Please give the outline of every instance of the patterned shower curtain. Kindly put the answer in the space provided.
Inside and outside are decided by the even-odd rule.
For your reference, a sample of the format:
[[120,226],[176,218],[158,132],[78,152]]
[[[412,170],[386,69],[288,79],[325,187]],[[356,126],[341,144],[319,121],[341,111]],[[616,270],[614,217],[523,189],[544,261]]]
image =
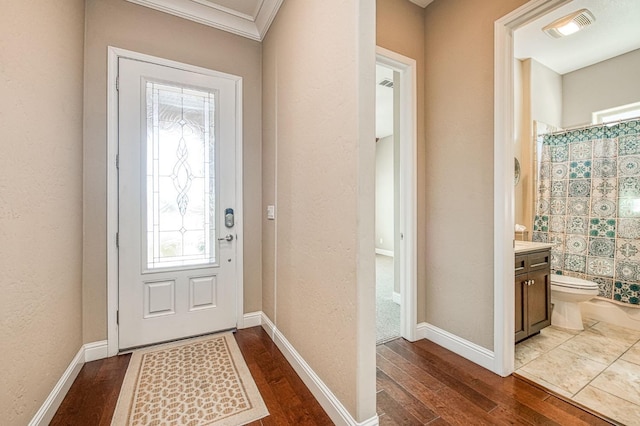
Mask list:
[[598,125],[589,128],[546,135],[543,140],[533,237],[533,241],[554,243],[551,253],[551,263],[552,273],[574,276],[597,282],[600,290],[600,297],[624,304],[640,305],[640,119],[611,126]]

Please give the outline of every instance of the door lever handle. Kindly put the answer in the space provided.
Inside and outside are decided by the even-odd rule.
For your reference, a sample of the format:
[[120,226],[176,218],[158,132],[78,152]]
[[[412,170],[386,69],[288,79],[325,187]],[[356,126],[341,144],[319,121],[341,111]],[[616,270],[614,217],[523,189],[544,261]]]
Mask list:
[[233,240],[234,238],[232,234],[228,234],[224,237],[220,238],[218,238],[218,241],[222,241],[224,240],[229,242]]

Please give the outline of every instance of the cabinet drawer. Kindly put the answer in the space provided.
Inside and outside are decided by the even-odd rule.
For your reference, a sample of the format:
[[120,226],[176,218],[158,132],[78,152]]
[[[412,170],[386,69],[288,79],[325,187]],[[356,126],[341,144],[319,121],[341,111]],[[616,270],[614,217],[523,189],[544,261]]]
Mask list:
[[519,255],[515,256],[515,275],[526,272],[527,265],[526,259],[527,261],[527,255]]
[[528,270],[535,270],[546,269],[550,267],[550,251],[540,252],[532,253],[528,255]]

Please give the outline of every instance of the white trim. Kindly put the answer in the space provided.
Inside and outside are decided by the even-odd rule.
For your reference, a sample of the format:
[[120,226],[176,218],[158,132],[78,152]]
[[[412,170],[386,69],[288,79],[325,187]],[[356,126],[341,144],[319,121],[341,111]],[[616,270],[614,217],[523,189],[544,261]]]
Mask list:
[[85,344],[83,347],[84,351],[84,362],[89,362],[101,359],[108,358],[108,344],[107,340],[102,340],[104,341],[99,341]]
[[272,340],[274,340],[274,337],[275,325],[267,315],[263,312],[261,312],[261,323],[262,327]]
[[397,304],[400,305],[401,305],[401,294],[394,291],[393,290],[392,297],[392,301]]
[[514,201],[513,180],[514,176],[513,159],[513,128],[514,122],[513,87],[514,83],[513,66],[514,59],[513,46],[513,31],[524,24],[566,3],[571,0],[533,0],[496,21],[494,27],[494,161],[494,363],[487,368],[502,376],[507,376],[514,371],[514,308],[515,301],[513,255]]
[[382,249],[380,248],[376,248],[375,251],[376,254],[392,257],[394,257],[394,251]]
[[400,73],[400,132],[401,136],[400,145],[400,231],[404,237],[397,248],[400,258],[401,330],[401,336],[407,340],[412,341],[417,340],[415,332],[417,323],[417,83],[416,60],[378,46],[376,50],[376,62],[392,69]]
[[125,58],[147,62],[206,75],[233,80],[236,84],[236,202],[235,210],[236,233],[236,320],[238,328],[244,328],[243,295],[244,286],[243,273],[244,256],[243,245],[243,131],[242,77],[233,75],[136,52],[109,46],[108,51],[107,128],[107,304],[107,331],[108,355],[113,356],[118,354],[118,326],[116,320],[116,313],[118,309],[118,251],[116,244],[115,236],[118,229],[118,175],[116,167],[116,156],[118,152],[118,94],[116,88],[116,80],[118,73],[118,58]]
[[[236,305],[237,327],[244,328],[244,241],[244,237],[243,178],[243,147],[244,143],[243,130],[243,81],[241,77],[228,75],[236,80],[236,141],[235,145],[236,149],[236,175],[235,208],[236,252]],[[216,71],[208,70],[211,73]]]
[[29,423],[30,426],[48,425],[54,416],[59,407],[82,367],[84,363],[85,353],[85,349],[83,345],[77,353],[40,408]]
[[427,339],[487,369],[492,370],[495,361],[493,352],[472,342],[459,337],[435,326],[428,323],[420,323],[417,327],[417,335],[421,338]]
[[363,426],[373,426],[378,425],[378,415],[359,423],[352,417],[350,413],[296,350],[293,346],[266,315],[262,312],[262,326],[314,396],[336,425]]
[[282,4],[283,0],[263,0],[255,15],[251,16],[223,7],[214,3],[191,0],[128,0],[129,2],[144,6],[209,26],[257,41],[262,41]]
[[239,329],[244,328],[248,328],[252,327],[259,326],[262,324],[262,312],[258,311],[254,312],[244,314],[244,319],[242,327],[238,326]]
[[119,349],[118,344],[118,328],[117,321],[118,299],[118,249],[116,245],[116,234],[118,230],[118,172],[116,168],[116,159],[118,152],[118,96],[115,83],[118,73],[118,57],[125,55],[125,51],[108,46],[107,113],[107,305],[107,330],[108,352],[109,356],[117,355]]
[[432,0],[409,0],[413,3],[424,8],[426,7],[434,1]]

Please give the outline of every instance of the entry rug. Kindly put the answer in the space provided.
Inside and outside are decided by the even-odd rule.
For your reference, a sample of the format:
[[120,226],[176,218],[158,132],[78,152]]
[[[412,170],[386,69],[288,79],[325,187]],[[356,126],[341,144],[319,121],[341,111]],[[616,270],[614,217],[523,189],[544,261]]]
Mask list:
[[231,332],[176,342],[134,351],[122,387],[111,426],[159,425],[228,426],[242,425],[267,416],[268,411]]

